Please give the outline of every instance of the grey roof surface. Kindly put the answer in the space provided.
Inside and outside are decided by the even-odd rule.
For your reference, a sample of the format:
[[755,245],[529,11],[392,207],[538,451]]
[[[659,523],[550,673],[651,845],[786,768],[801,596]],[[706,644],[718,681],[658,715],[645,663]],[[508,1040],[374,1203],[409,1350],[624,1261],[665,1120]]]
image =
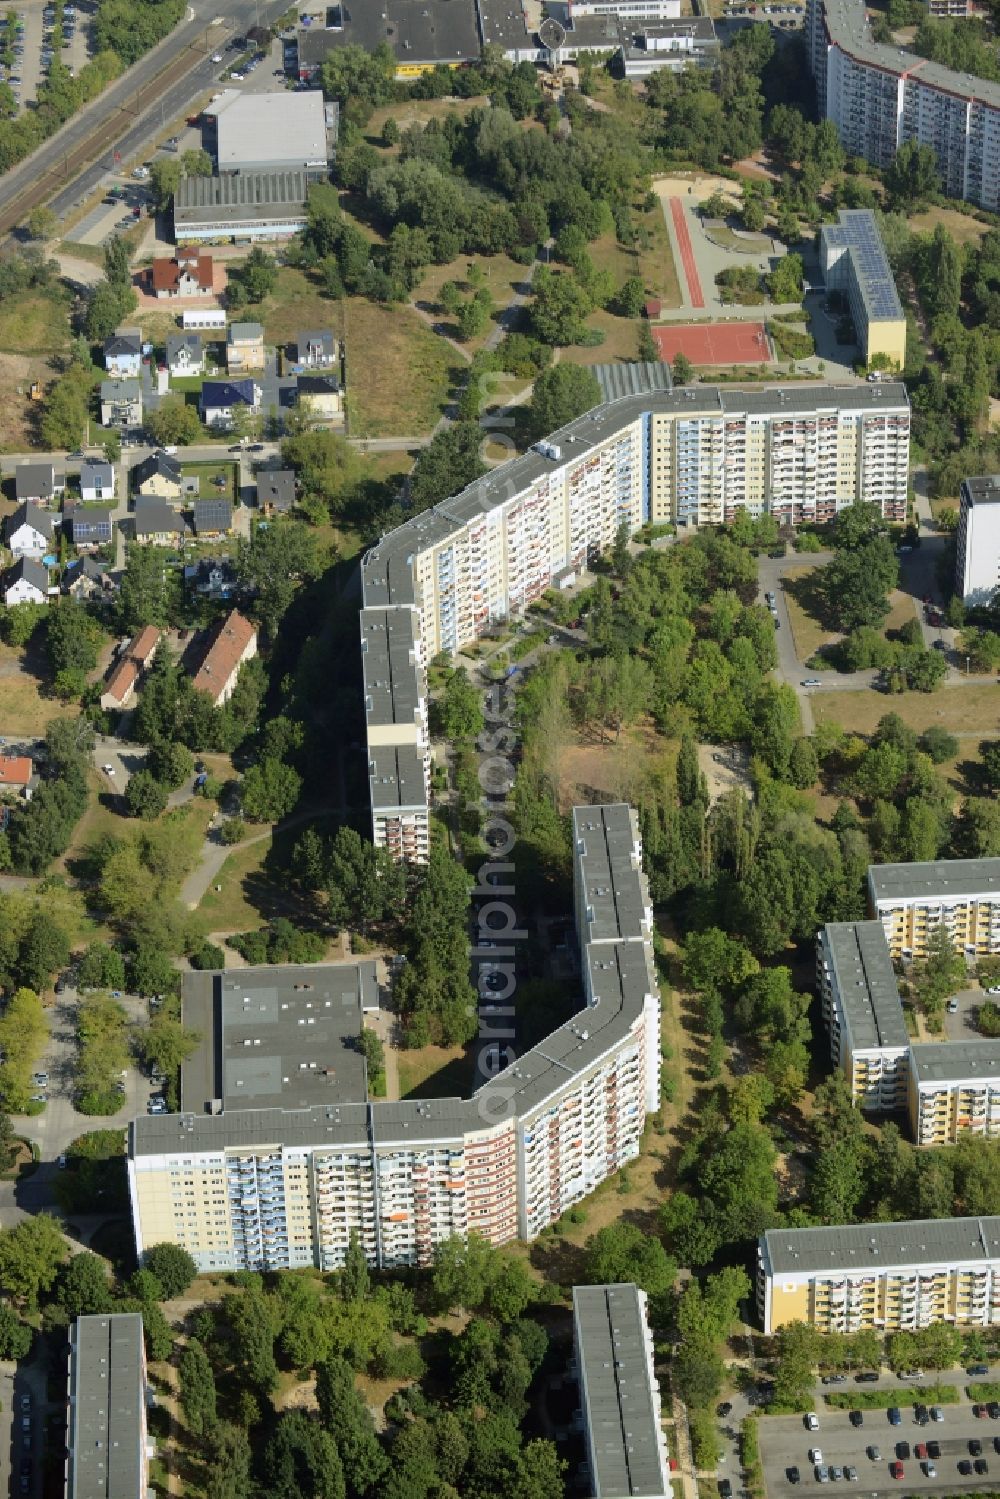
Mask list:
[[1000,1040],[993,1038],[966,1039],[911,1045],[910,1053],[914,1074],[918,1082],[947,1084],[965,1080],[978,1081],[993,1079],[1000,1085]]
[[643,47],[642,39],[646,37],[657,38],[689,35],[703,45],[717,43],[717,35],[713,19],[709,16],[686,15],[678,18],[668,18],[646,21],[637,17],[618,17],[619,34],[622,44],[629,53],[640,55],[647,53],[656,57],[656,50]]
[[104,530],[110,532],[112,525],[112,515],[110,509],[98,508],[89,505],[85,507],[74,507],[65,511],[64,520],[75,538],[86,535],[90,532]]
[[101,382],[100,395],[102,401],[112,401],[118,399],[127,399],[131,401],[142,398],[142,384],[137,378],[126,377],[109,379]]
[[321,351],[326,358],[332,360],[335,354],[335,340],[332,331],[326,329],[314,330],[303,331],[299,333],[293,343],[297,358],[301,360],[309,356],[310,352],[315,349]]
[[962,495],[973,505],[995,504],[1000,502],[1000,475],[983,475],[967,478],[962,483]]
[[142,343],[141,329],[121,329],[106,340],[103,351],[105,358],[125,355],[130,356],[141,355]]
[[239,342],[262,341],[264,336],[264,328],[260,323],[247,321],[245,322],[234,322],[229,325],[227,340],[228,344],[235,344]]
[[[651,414],[709,413],[790,416],[837,410],[879,413],[897,409],[910,410],[906,389],[901,382],[883,381],[874,385],[765,387],[749,391],[698,385],[626,396],[596,407],[549,436],[549,441],[562,450],[561,463],[585,458],[588,450],[614,437],[625,425]],[[502,505],[552,470],[555,461],[534,448],[489,472],[455,496],[418,515],[382,538],[362,559],[365,605],[412,604],[415,597],[410,562],[413,555],[453,536],[470,516]]]
[[7,586],[22,579],[46,594],[49,584],[49,577],[47,568],[37,559],[29,557],[20,557],[13,564],[5,579]]
[[868,209],[841,210],[838,223],[821,225],[821,243],[831,248],[843,250],[850,255],[858,285],[869,321],[902,320],[904,316],[891,270],[874,213]]
[[174,362],[179,354],[186,349],[197,361],[202,357],[203,347],[199,334],[192,332],[171,335],[166,338],[165,345],[166,358],[168,365]]
[[300,395],[308,396],[312,394],[322,395],[339,393],[340,383],[338,376],[334,372],[317,373],[300,374],[297,378],[297,388]]
[[221,173],[247,165],[260,169],[292,163],[294,167],[327,164],[328,146],[323,96],[319,89],[293,93],[281,88],[273,92],[239,95],[226,105],[217,118],[217,162]]
[[653,1371],[647,1345],[647,1324],[637,1286],[629,1284],[573,1286],[574,1334],[578,1360],[581,1403],[593,1464],[589,1491],[598,1499],[626,1499],[630,1496],[657,1496],[669,1493],[669,1481],[664,1470],[662,1440]]
[[179,485],[181,481],[181,463],[175,458],[159,450],[149,455],[131,470],[131,476],[136,488],[155,475],[162,475]]
[[361,962],[311,966],[279,965],[218,972],[187,973],[183,975],[182,1008],[184,1023],[202,1036],[198,1049],[182,1067],[181,1108],[201,1113],[214,1098],[226,1109],[299,1110],[318,1104],[366,1101],[366,1063],[356,1043],[362,1028],[362,1004],[378,1004],[378,992],[374,959]]
[[418,809],[426,806],[426,793],[423,761],[413,745],[390,745],[369,748],[369,773],[371,806],[378,811],[398,809]]
[[140,1313],[78,1316],[70,1334],[70,1459],[68,1464],[67,1499],[142,1499],[142,1447],[144,1434],[143,1325]]
[[238,224],[272,219],[282,220],[293,214],[305,215],[309,181],[302,168],[265,172],[246,171],[224,176],[182,178],[175,193],[173,207],[175,228],[181,229],[207,223]]
[[830,923],[824,929],[825,949],[829,956],[844,1018],[853,1050],[895,1047],[908,1048],[909,1041],[890,953],[882,923],[875,920],[855,923]]
[[27,524],[47,539],[53,539],[55,519],[50,511],[45,510],[27,500],[13,511],[7,521],[6,534],[9,538],[23,524]]
[[193,521],[196,534],[208,531],[229,531],[232,526],[232,504],[227,498],[211,497],[195,501],[193,508]]
[[806,1274],[856,1270],[868,1273],[898,1265],[941,1265],[959,1262],[983,1263],[1000,1257],[1000,1217],[966,1217],[795,1229],[771,1229],[763,1234],[768,1259],[774,1274],[795,1273]]
[[21,463],[14,469],[15,495],[19,500],[22,496],[36,496],[47,498],[53,494],[55,475],[53,465],[46,463]]
[[353,44],[372,52],[380,43],[388,42],[400,64],[445,63],[478,59],[481,51],[475,0],[381,0],[377,6],[366,0],[349,0],[330,9],[341,24],[335,29],[300,29],[297,35],[300,63],[307,65],[320,64],[332,51]]
[[616,400],[624,396],[642,395],[654,390],[671,391],[672,379],[669,365],[661,361],[635,362],[594,365],[590,367],[600,386],[605,402]]
[[893,44],[878,43],[873,40],[864,0],[816,0],[822,4],[828,37],[845,55],[895,76],[904,75],[962,99],[974,99],[995,109],[1000,109],[1000,84],[957,72],[937,63],[930,62]]
[[80,477],[81,485],[88,481],[92,484],[99,480],[102,486],[108,486],[113,482],[114,474],[113,466],[105,460],[91,459],[86,459],[81,465]]
[[413,658],[417,649],[416,618],[409,609],[368,609],[360,610],[361,653],[367,721],[369,725],[410,724],[415,723],[420,696],[420,671]]
[[869,868],[869,887],[874,902],[925,901],[931,904],[973,896],[1000,898],[1000,858],[972,859],[874,865]]
[[259,469],[255,475],[258,493],[259,504],[269,504],[280,510],[290,508],[295,503],[295,475],[293,470],[277,469]]
[[644,938],[644,924],[648,900],[642,877],[633,862],[635,837],[629,807],[623,803],[573,809],[573,836],[579,883],[585,900],[587,929],[580,939],[586,942],[604,942]]
[[147,535],[165,532],[182,533],[187,529],[182,518],[167,501],[157,496],[140,496],[136,498],[133,516],[136,535]]

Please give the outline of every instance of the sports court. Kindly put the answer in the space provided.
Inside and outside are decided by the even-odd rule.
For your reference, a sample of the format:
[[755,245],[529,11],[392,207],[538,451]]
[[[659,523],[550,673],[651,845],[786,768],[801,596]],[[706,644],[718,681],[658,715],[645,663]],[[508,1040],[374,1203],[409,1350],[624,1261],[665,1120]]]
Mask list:
[[658,348],[661,360],[671,363],[677,354],[682,354],[695,366],[729,366],[767,363],[773,357],[763,322],[740,322],[722,324],[664,325],[654,326],[651,331]]

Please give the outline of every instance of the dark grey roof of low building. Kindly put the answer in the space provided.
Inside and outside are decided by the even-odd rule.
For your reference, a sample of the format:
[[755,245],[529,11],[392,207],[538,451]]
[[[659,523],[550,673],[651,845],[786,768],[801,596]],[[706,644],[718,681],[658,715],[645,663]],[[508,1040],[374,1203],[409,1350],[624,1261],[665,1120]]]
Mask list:
[[186,529],[183,519],[170,505],[167,501],[157,496],[139,496],[135,502],[134,519],[136,535],[148,535],[166,532],[183,533]]
[[293,345],[297,357],[300,361],[307,356],[311,347],[319,347],[327,358],[333,359],[335,351],[335,342],[333,333],[329,330],[310,330],[299,333]]
[[163,451],[156,451],[134,467],[131,472],[134,483],[137,487],[155,475],[161,475],[179,485],[181,481],[181,463]]
[[70,1425],[66,1499],[136,1499],[141,1493],[145,1420],[145,1404],[142,1315],[136,1312],[78,1317],[70,1333]]
[[297,376],[297,387],[299,394],[303,396],[337,394],[340,389],[340,379],[333,373],[326,374],[305,374]]
[[114,481],[114,472],[112,464],[102,459],[86,459],[81,466],[80,477],[81,487],[86,483],[93,484],[99,482],[102,487],[109,487]]
[[112,517],[110,509],[88,507],[74,507],[65,511],[64,520],[68,525],[74,536],[91,530],[104,528],[110,531],[112,524]]
[[6,534],[9,538],[21,525],[26,524],[51,541],[53,537],[55,520],[51,513],[28,501],[18,506],[11,514],[7,522]]
[[622,397],[642,394],[656,390],[670,391],[674,387],[669,365],[660,361],[637,361],[628,363],[598,364],[590,367],[600,386],[604,401],[612,401]]
[[104,358],[120,356],[134,356],[141,355],[142,344],[141,333],[137,330],[131,330],[123,329],[109,337],[104,343]]
[[264,172],[242,171],[237,175],[182,178],[174,198],[174,223],[177,230],[204,223],[238,224],[287,218],[291,214],[305,214],[310,179],[303,169]]
[[206,381],[202,384],[201,397],[201,406],[203,410],[228,408],[241,403],[252,406],[255,399],[253,379]]
[[7,575],[6,581],[7,585],[23,580],[32,585],[43,593],[47,592],[49,584],[49,577],[47,569],[38,559],[27,557],[20,557],[14,563]]
[[55,473],[53,465],[46,463],[22,463],[14,470],[15,488],[15,497],[20,499],[26,496],[51,497],[54,491]]
[[334,29],[300,29],[297,34],[300,64],[319,65],[334,51],[349,45],[357,45],[369,52],[388,42],[399,64],[450,63],[479,59],[481,48],[475,0],[381,0],[377,5],[365,0],[348,0],[328,8],[328,13],[340,24]]
[[212,531],[229,531],[232,525],[232,504],[226,497],[210,497],[195,501],[193,508],[193,519],[195,532],[199,534]]
[[179,354],[186,349],[193,358],[195,362],[200,361],[203,352],[201,340],[197,333],[190,332],[167,336],[165,343],[165,349],[168,366],[176,361]]
[[270,505],[279,510],[291,508],[295,501],[295,475],[293,470],[279,469],[262,469],[257,471],[256,480],[258,495],[258,503]]

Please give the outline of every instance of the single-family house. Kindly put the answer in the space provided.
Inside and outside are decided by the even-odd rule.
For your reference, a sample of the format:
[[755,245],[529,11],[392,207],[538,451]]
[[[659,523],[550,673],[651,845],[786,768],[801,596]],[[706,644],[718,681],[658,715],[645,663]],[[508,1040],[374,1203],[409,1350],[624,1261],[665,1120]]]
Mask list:
[[104,347],[104,361],[106,370],[110,376],[117,378],[136,378],[141,374],[142,352],[142,339],[141,330],[137,328],[123,328],[106,340]]
[[133,518],[135,540],[141,544],[171,545],[186,534],[187,528],[183,519],[166,501],[158,497],[139,495],[136,500]]
[[46,506],[65,489],[65,476],[57,472],[51,463],[29,463],[20,464],[14,471],[15,489],[15,498],[19,504],[27,502]]
[[292,509],[295,503],[295,472],[290,469],[261,469],[256,472],[257,500],[258,508],[266,513],[286,513]]
[[262,325],[250,322],[231,323],[228,330],[226,351],[228,372],[232,374],[247,371],[263,370],[265,365],[264,332]]
[[100,388],[101,422],[102,426],[123,429],[141,426],[143,418],[143,401],[142,386],[139,379],[128,378],[103,381]]
[[0,796],[18,796],[30,801],[38,779],[34,771],[32,759],[27,756],[14,756],[0,755]]
[[259,410],[262,396],[261,387],[251,379],[205,381],[202,387],[200,401],[201,417],[207,427],[229,427],[233,421],[233,409],[242,405],[252,414]]
[[52,548],[58,518],[31,501],[18,506],[8,519],[6,529],[6,542],[15,558],[24,557],[41,558]]
[[339,353],[337,343],[332,332],[325,330],[312,330],[298,334],[290,349],[291,364],[296,372],[318,369],[331,369],[339,363]]
[[204,368],[204,349],[200,338],[195,333],[184,333],[170,336],[166,339],[166,362],[170,377],[179,378],[202,375]]
[[105,545],[111,543],[113,536],[113,523],[111,510],[70,505],[65,505],[63,513],[63,530],[76,547]]
[[65,594],[80,600],[90,600],[113,592],[115,585],[107,565],[98,563],[90,555],[72,560],[67,566],[63,574],[62,587]]
[[154,656],[160,640],[160,632],[155,626],[145,626],[119,654],[108,674],[100,701],[102,709],[120,711],[128,705],[134,695],[135,687]]
[[104,460],[88,459],[81,465],[80,478],[80,486],[81,498],[86,502],[98,502],[115,498],[115,470],[114,465]]
[[197,690],[207,692],[217,708],[229,700],[234,690],[241,664],[257,654],[257,632],[255,626],[236,610],[232,610],[215,632],[201,665],[193,680],[193,687]]
[[173,259],[154,259],[150,272],[150,283],[152,294],[158,299],[177,299],[213,296],[214,270],[212,256],[181,246]]
[[196,535],[201,538],[219,537],[232,531],[232,506],[229,500],[223,497],[211,497],[195,501],[193,508],[193,522]]
[[234,568],[228,556],[219,558],[203,558],[184,567],[184,583],[187,590],[202,596],[214,599],[225,599],[231,597],[236,585],[236,576]]
[[181,464],[165,452],[155,451],[131,470],[133,491],[138,495],[172,501],[178,501],[182,498],[183,488]]
[[297,388],[299,403],[306,402],[310,413],[318,419],[331,420],[341,416],[343,411],[343,399],[339,378],[334,374],[312,374],[298,376]]
[[36,558],[28,556],[20,556],[5,576],[3,584],[3,602],[8,608],[24,603],[46,604],[48,599],[49,576],[47,568]]

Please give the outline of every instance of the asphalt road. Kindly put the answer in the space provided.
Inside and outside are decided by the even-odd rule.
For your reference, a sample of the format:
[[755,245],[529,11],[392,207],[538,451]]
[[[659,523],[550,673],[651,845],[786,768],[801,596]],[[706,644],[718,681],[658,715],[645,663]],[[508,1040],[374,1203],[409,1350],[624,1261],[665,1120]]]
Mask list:
[[[67,123],[24,162],[5,174],[0,187],[0,225],[5,231],[22,220],[37,203],[47,201],[58,215],[67,211],[97,187],[108,168],[112,151],[118,151],[124,161],[140,157],[151,136],[164,122],[185,111],[192,101],[218,80],[226,65],[211,62],[212,53],[223,49],[226,40],[259,20],[260,25],[271,24],[286,8],[282,1],[269,5],[239,0],[221,17],[215,0],[192,0],[184,20],[165,40],[139,61],[96,100]],[[52,194],[52,174],[91,140],[100,156],[80,170],[68,169],[65,185]]]
[[[769,1499],[796,1499],[805,1491],[829,1488],[817,1482],[807,1452],[818,1446],[824,1465],[854,1466],[858,1472],[857,1484],[845,1484],[849,1493],[855,1489],[866,1494],[901,1492],[908,1494],[939,1494],[996,1490],[1000,1465],[1000,1454],[993,1449],[994,1438],[1000,1439],[1000,1421],[974,1418],[969,1401],[943,1408],[944,1422],[917,1426],[912,1400],[925,1398],[912,1384],[900,1390],[901,1426],[891,1426],[885,1411],[864,1411],[862,1428],[852,1428],[847,1413],[816,1406],[821,1428],[816,1432],[807,1431],[802,1416],[769,1417],[760,1422],[760,1447]],[[970,1457],[969,1440],[980,1440],[990,1472],[986,1475],[959,1476],[957,1462]],[[933,1440],[940,1444],[941,1456],[933,1462],[938,1476],[927,1478],[913,1452],[915,1444]],[[908,1442],[911,1456],[903,1461],[904,1479],[894,1481],[889,1472],[889,1463],[896,1459],[896,1443]],[[797,1485],[789,1481],[787,1470],[797,1465],[802,1479]],[[866,1453],[870,1445],[878,1448],[881,1459],[873,1462]]]

